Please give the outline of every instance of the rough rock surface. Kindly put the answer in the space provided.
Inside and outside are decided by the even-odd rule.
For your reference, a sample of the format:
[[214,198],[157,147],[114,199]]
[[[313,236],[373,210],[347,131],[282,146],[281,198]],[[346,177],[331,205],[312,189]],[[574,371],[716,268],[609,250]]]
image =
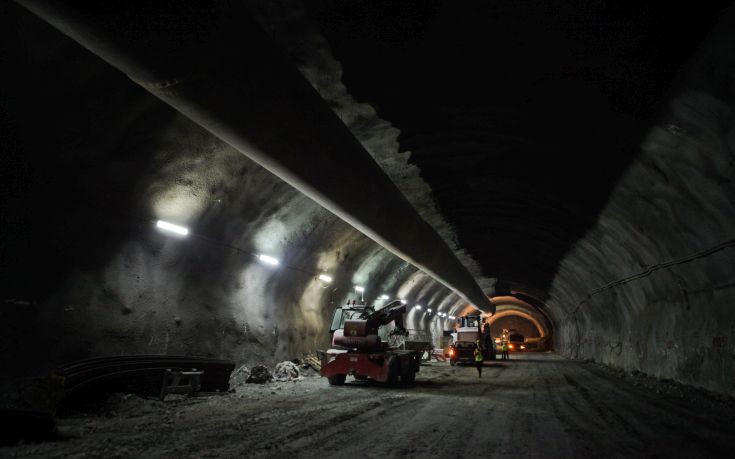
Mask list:
[[661,123],[650,130],[642,146],[642,154],[621,178],[596,224],[569,252],[560,265],[550,291],[549,311],[556,328],[555,342],[557,350],[574,357],[589,359],[622,368],[734,395],[735,365],[735,271],[733,267],[735,248],[735,96],[732,90],[732,79],[735,74],[735,53],[733,35],[735,28],[735,10],[731,10],[729,17],[707,41],[682,74],[678,86],[662,112]]

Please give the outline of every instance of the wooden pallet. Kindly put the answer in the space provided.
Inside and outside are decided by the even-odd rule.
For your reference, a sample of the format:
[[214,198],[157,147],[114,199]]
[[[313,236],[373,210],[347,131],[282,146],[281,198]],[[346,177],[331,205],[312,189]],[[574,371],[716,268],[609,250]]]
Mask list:
[[305,356],[303,360],[305,364],[309,365],[312,368],[317,371],[321,370],[321,361],[314,356],[310,355],[309,356]]

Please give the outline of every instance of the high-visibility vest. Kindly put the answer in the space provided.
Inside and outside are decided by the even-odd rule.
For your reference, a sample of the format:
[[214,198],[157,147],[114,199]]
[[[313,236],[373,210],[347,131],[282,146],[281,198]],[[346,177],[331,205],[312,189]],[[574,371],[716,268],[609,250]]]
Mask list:
[[483,357],[482,352],[478,349],[476,349],[475,354],[475,361],[477,362],[481,362],[483,361]]
[[504,352],[508,350],[508,347],[506,343],[503,343],[502,347],[502,351]]

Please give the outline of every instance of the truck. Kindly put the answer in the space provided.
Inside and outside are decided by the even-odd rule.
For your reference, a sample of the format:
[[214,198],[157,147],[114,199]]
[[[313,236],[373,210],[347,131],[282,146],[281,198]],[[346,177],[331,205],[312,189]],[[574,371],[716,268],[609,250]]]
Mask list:
[[334,312],[330,328],[332,336],[332,348],[318,352],[321,362],[320,374],[328,379],[329,385],[343,385],[349,375],[359,380],[371,380],[392,385],[407,385],[414,382],[416,373],[420,371],[421,351],[412,349],[398,349],[390,345],[391,339],[385,340],[381,339],[379,329],[393,323],[395,327],[389,332],[389,336],[409,336],[403,321],[406,310],[405,304],[400,299],[389,303],[382,309],[376,310],[363,304],[350,304],[337,308]]
[[474,352],[477,347],[478,340],[486,360],[495,360],[495,347],[489,334],[489,324],[485,326],[488,333],[483,333],[482,319],[481,315],[467,315],[459,318],[459,326],[456,331],[456,337],[449,350],[450,365],[455,365],[465,363],[474,363]]

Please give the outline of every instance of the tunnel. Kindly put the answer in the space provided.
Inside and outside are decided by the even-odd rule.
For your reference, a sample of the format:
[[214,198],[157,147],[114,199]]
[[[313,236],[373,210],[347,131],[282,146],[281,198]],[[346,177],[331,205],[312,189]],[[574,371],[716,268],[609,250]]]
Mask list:
[[[358,457],[729,457],[735,441],[735,7],[731,1],[663,5],[651,2],[516,1],[468,2],[357,0],[98,2],[19,0],[0,4],[0,138],[2,142],[2,308],[0,312],[0,419],[6,424],[0,444],[1,457],[330,457],[350,455]],[[512,329],[526,341],[506,362],[479,351],[479,364],[450,366],[446,359],[461,317],[477,315],[494,338]],[[360,353],[360,344],[339,344],[332,325],[334,311],[355,309],[363,321],[396,310],[374,350]],[[379,377],[362,377],[350,366],[338,385],[324,373],[341,353],[374,359],[415,358],[415,372],[390,378],[392,367]]]

